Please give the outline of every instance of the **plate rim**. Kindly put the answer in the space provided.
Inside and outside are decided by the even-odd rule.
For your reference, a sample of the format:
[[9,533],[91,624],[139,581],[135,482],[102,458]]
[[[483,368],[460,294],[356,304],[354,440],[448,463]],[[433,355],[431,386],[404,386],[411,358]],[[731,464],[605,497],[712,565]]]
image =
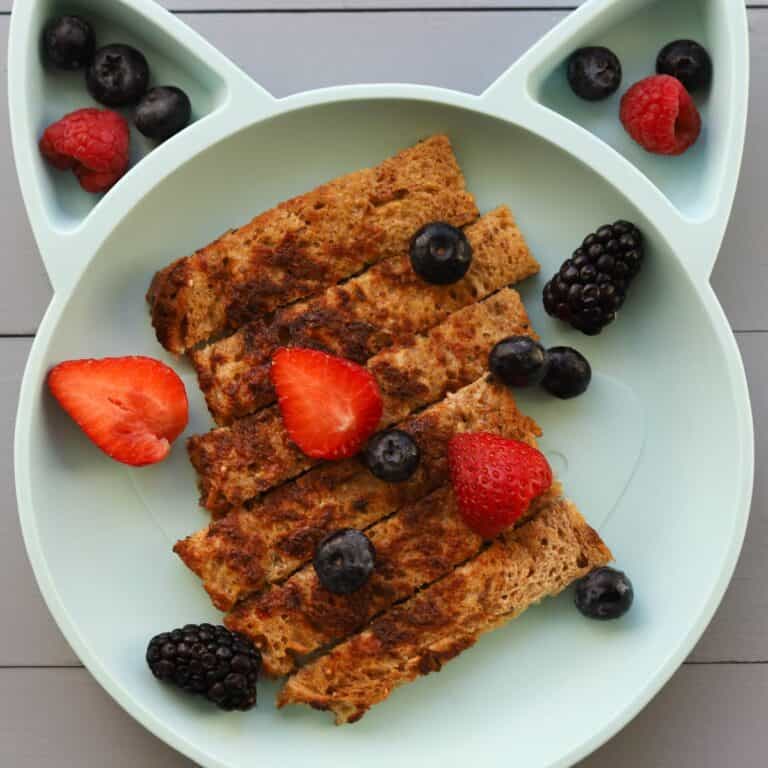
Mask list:
[[[55,294],[40,325],[29,355],[21,385],[14,438],[14,463],[18,512],[27,553],[46,605],[67,640],[84,665],[109,695],[130,715],[156,736],[187,757],[211,768],[233,768],[173,729],[114,680],[107,665],[103,665],[94,655],[71,617],[50,573],[39,536],[36,513],[31,498],[31,474],[28,461],[32,409],[39,406],[42,367],[52,332],[97,250],[104,245],[102,240],[67,289]],[[565,768],[586,757],[630,722],[656,694],[683,662],[706,628],[720,603],[733,573],[745,536],[752,494],[754,462],[754,431],[746,377],[739,349],[721,306],[708,282],[698,280],[686,269],[683,256],[674,254],[681,269],[681,279],[687,280],[703,307],[722,351],[738,416],[734,433],[742,453],[738,466],[741,474],[733,482],[735,509],[730,536],[725,544],[723,566],[702,608],[674,649],[661,659],[655,673],[632,695],[632,702],[616,713],[586,739],[545,768]],[[402,86],[406,95],[428,103],[453,106],[498,119],[528,129],[502,116],[481,109],[477,99],[461,93],[427,86]],[[327,103],[320,93],[308,92],[292,101],[293,109],[281,110],[279,114]],[[337,101],[340,90],[365,98],[361,90],[370,97],[370,87],[349,86],[342,89],[329,89]],[[396,86],[381,86],[379,96],[404,96]],[[161,182],[161,177],[147,188],[152,189]],[[123,220],[116,218],[113,230]],[[665,232],[658,232],[667,243]],[[258,118],[249,127],[263,121]]]

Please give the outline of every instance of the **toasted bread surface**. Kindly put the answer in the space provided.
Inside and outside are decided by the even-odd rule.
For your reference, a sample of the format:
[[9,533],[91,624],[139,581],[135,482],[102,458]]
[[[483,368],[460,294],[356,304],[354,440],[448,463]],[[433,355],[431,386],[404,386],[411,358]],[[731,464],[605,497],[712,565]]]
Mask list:
[[556,595],[576,579],[611,560],[611,553],[594,530],[589,526],[571,502],[560,499],[542,509],[531,521],[498,539],[489,547],[463,565],[403,603],[395,606],[374,621],[365,631],[353,636],[290,677],[278,694],[278,706],[300,702],[333,713],[338,724],[358,721],[371,706],[387,698],[396,687],[441,668],[444,664],[475,643],[480,635],[511,620],[545,597]]
[[[370,579],[362,588],[350,595],[336,595],[323,588],[311,563],[305,566],[283,583],[241,601],[224,620],[228,627],[249,637],[262,652],[264,672],[270,676],[282,676],[294,671],[301,659],[361,629],[372,619],[397,602],[409,597],[418,589],[444,576],[454,568],[478,553],[483,545],[483,539],[463,522],[450,486],[444,486],[425,498],[406,506],[390,517],[368,528],[366,532],[376,551],[376,566]],[[534,502],[518,524],[522,524],[559,495],[558,489],[552,489]]]
[[180,258],[156,274],[147,295],[157,339],[167,349],[177,354],[300,298],[314,294],[380,260],[403,253],[414,231],[430,221],[441,220],[463,227],[479,216],[473,197],[466,191],[463,177],[447,137],[438,134],[369,169],[356,171],[287,201],[253,219],[250,223],[231,231],[190,256]]
[[[380,428],[401,420],[417,409],[434,402],[477,379],[486,368],[489,353],[495,343],[512,333],[533,335],[522,301],[515,290],[507,288],[483,301],[458,310],[425,335],[416,337],[409,345],[379,353],[368,362],[368,367],[377,379],[385,403]],[[199,477],[202,505],[214,512],[224,511],[231,505],[240,505],[318,463],[305,455],[289,439],[277,406],[272,406],[224,427],[190,438],[187,451]]]
[[275,401],[275,394],[269,377],[270,359],[278,347],[288,345],[318,348],[362,364],[382,349],[407,343],[411,337],[440,323],[453,312],[484,298],[507,285],[518,282],[538,272],[539,266],[531,254],[508,208],[503,205],[464,229],[473,250],[471,268],[463,279],[452,285],[430,285],[414,272],[407,252],[381,262],[341,285],[333,286],[317,297],[280,310],[274,317],[255,319],[230,336],[191,353],[201,388],[216,423],[226,425]]
[[404,505],[417,500],[448,482],[447,443],[455,433],[471,431],[488,431],[530,441],[541,432],[535,422],[518,411],[511,393],[503,386],[482,378],[401,424],[400,428],[414,436],[421,449],[421,462],[414,476],[406,482],[394,484],[377,479],[356,459],[316,467],[297,479],[268,493],[249,507],[237,507],[204,529],[177,543],[174,549],[186,565],[200,577],[214,604],[222,610],[228,610],[240,599],[286,577],[310,559],[319,540],[330,531],[340,527],[366,528]]

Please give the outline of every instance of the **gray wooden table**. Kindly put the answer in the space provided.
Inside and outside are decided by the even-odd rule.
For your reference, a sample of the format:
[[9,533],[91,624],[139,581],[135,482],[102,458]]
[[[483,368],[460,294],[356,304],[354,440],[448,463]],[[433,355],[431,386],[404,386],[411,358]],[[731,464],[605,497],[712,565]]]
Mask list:
[[[740,563],[720,610],[687,662],[646,710],[625,730],[583,763],[584,768],[764,768],[768,763],[768,730],[763,726],[768,705],[768,573],[764,567],[768,545],[768,487],[760,471],[768,449],[762,428],[768,421],[768,304],[762,293],[768,286],[768,220],[763,207],[768,188],[768,155],[763,147],[768,130],[768,108],[761,84],[768,78],[768,8],[764,2],[749,5],[753,88],[745,161],[734,211],[713,281],[743,352],[751,388],[757,438],[757,473],[751,519]],[[6,585],[0,601],[4,621],[0,637],[0,766],[18,768],[164,767],[192,765],[139,727],[115,705],[84,670],[50,618],[38,592],[22,544],[17,518],[12,469],[12,436],[18,388],[28,349],[51,294],[23,209],[11,156],[4,74],[0,81],[0,265],[0,583]],[[327,85],[367,81],[421,82],[478,93],[568,11],[559,0],[212,0],[165,0],[166,4],[277,96]],[[11,0],[0,0],[0,61],[5,62]]]

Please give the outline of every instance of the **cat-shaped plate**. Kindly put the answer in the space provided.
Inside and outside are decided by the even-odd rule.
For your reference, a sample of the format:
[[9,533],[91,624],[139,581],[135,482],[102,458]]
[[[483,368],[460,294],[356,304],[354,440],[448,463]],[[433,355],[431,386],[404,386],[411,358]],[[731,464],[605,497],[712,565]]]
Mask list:
[[[708,281],[733,200],[742,151],[747,101],[747,31],[744,4],[733,0],[591,0],[575,11],[479,96],[414,85],[371,85],[330,88],[276,100],[181,22],[149,0],[25,0],[13,9],[10,38],[9,89],[14,150],[26,207],[56,292],[34,342],[22,387],[16,428],[15,461],[18,506],[29,556],[51,612],[82,662],[125,709],[161,738],[204,766],[384,766],[515,765],[537,768],[572,765],[618,730],[653,696],[692,649],[723,595],[737,559],[748,516],[753,470],[752,420],[744,372],[735,341]],[[172,542],[206,523],[181,441],[161,465],[137,470],[112,462],[95,449],[45,391],[45,373],[55,363],[72,358],[143,354],[163,358],[183,375],[191,396],[191,434],[211,424],[189,366],[163,353],[151,329],[143,296],[154,271],[278,202],[347,171],[370,165],[436,131],[449,134],[481,210],[509,203],[543,270],[521,290],[535,326],[547,344],[577,345],[594,366],[594,384],[583,397],[563,403],[536,393],[520,396],[521,405],[545,427],[544,447],[570,495],[608,543],[636,586],[636,604],[622,622],[588,622],[574,608],[570,594],[546,602],[480,642],[441,672],[400,689],[353,727],[334,728],[326,715],[304,708],[274,709],[275,684],[261,683],[257,710],[229,715],[156,682],[143,660],[151,635],[184,623],[220,619],[196,579],[171,552]],[[157,82],[174,82],[189,92],[195,108],[195,123],[153,151],[137,137],[131,171],[102,199],[82,193],[72,176],[52,171],[39,156],[36,142],[47,123],[90,101],[79,77],[45,71],[40,61],[39,34],[48,16],[79,8],[98,28],[100,42],[132,42],[148,54]],[[697,144],[681,158],[649,156],[626,136],[617,119],[618,95],[598,106],[579,101],[566,86],[563,62],[581,44],[606,44],[622,57],[625,86],[650,73],[660,46],[680,36],[698,39],[712,52],[715,73],[711,91],[699,101],[705,128]],[[615,325],[590,339],[545,316],[540,300],[543,283],[590,230],[621,217],[635,222],[647,236],[647,263]]]

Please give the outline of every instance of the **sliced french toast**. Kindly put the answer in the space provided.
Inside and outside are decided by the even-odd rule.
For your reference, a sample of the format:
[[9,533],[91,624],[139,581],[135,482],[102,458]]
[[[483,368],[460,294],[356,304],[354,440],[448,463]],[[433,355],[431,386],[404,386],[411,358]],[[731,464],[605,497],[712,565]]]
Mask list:
[[[262,652],[263,670],[268,676],[279,677],[293,672],[302,659],[360,630],[372,619],[397,602],[409,597],[417,590],[444,576],[454,568],[478,553],[483,546],[483,538],[468,527],[460,515],[452,489],[444,486],[428,496],[367,529],[366,534],[376,550],[376,567],[369,581],[360,589],[350,595],[335,595],[322,586],[313,567],[306,565],[284,582],[264,592],[241,601],[224,620],[228,627],[249,637]],[[522,524],[559,497],[560,489],[556,486],[533,502],[518,524]]]
[[250,223],[222,235],[219,239],[190,256],[180,258],[156,274],[147,295],[157,339],[168,350],[178,354],[290,302],[314,294],[380,260],[404,253],[414,232],[429,221],[442,220],[461,227],[475,220],[479,214],[473,198],[466,190],[464,179],[447,137],[438,134],[404,151],[373,168],[356,171],[283,203],[253,219]]
[[383,348],[404,344],[414,335],[435,326],[455,311],[480,300],[506,286],[520,281],[538,272],[539,266],[531,254],[508,208],[500,206],[464,229],[473,250],[472,265],[463,280],[451,285],[427,284],[412,268],[407,249],[401,255],[382,261],[361,274],[312,299],[283,309],[270,318],[260,318],[247,324],[230,336],[192,353],[191,357],[210,411],[218,424],[225,425],[274,402],[275,396],[269,375],[271,357],[278,347],[288,345],[317,348],[362,364]]
[[374,620],[368,628],[345,641],[289,677],[278,695],[278,706],[301,703],[332,712],[338,724],[357,721],[375,704],[387,698],[396,687],[441,668],[447,662],[475,643],[481,635],[515,618],[529,607],[546,597],[558,594],[572,582],[612,559],[610,551],[569,500],[557,499],[545,505],[531,521],[503,535],[482,552],[441,579]]
[[[378,382],[385,403],[380,428],[400,421],[411,413],[474,381],[486,368],[489,352],[498,341],[507,336],[517,334],[533,335],[525,309],[516,291],[506,288],[484,300],[457,311],[427,333],[412,340],[410,344],[380,353],[369,360],[367,366]],[[190,458],[198,474],[203,506],[214,512],[223,512],[233,505],[240,505],[318,463],[304,454],[289,440],[278,407],[274,406],[239,420],[229,427],[222,427],[189,439],[188,446]]]
[[421,450],[421,463],[409,481],[395,484],[378,479],[356,459],[319,466],[293,481],[270,492],[249,507],[236,508],[204,529],[178,542],[174,550],[191,570],[199,575],[215,606],[226,612],[241,599],[287,577],[311,559],[317,543],[328,533],[340,527],[366,528],[406,504],[416,501],[448,482],[447,443],[453,435],[462,432],[491,432],[531,442],[541,433],[534,421],[519,412],[508,389],[483,377],[398,426],[414,437]]

